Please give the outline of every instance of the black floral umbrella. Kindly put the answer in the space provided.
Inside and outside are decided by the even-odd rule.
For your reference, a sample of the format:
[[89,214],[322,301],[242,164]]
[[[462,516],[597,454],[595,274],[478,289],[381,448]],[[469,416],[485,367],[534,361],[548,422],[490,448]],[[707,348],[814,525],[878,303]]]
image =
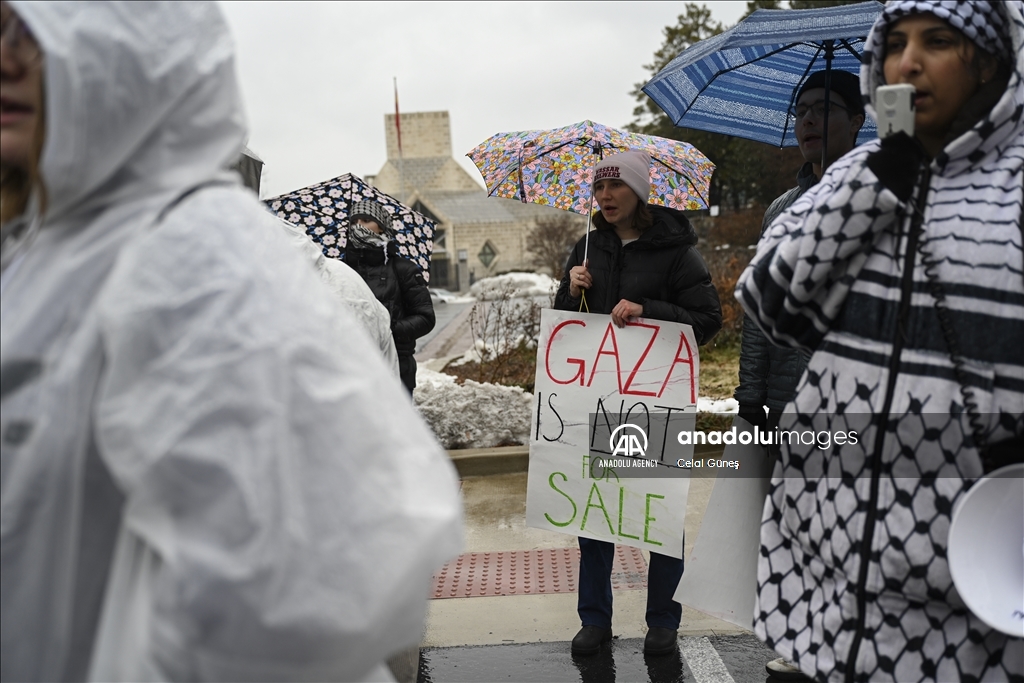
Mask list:
[[283,195],[265,200],[270,210],[280,218],[301,227],[311,239],[322,247],[325,256],[343,260],[347,237],[349,207],[355,202],[369,199],[378,202],[390,213],[399,254],[418,265],[429,283],[429,267],[435,229],[434,222],[387,194],[371,186],[357,176],[347,174]]

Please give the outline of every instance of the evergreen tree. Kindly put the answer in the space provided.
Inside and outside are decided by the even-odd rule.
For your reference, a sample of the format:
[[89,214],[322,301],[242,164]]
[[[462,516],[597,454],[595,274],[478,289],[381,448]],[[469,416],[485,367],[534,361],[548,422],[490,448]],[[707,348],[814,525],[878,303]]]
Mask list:
[[[769,145],[740,138],[675,126],[668,117],[641,89],[645,83],[637,83],[631,93],[638,103],[633,112],[634,118],[626,127],[637,132],[686,141],[699,149],[717,165],[712,182],[710,204],[736,210],[756,205],[764,206],[795,184],[795,175],[803,161],[797,148],[780,149]],[[664,42],[655,53],[652,63],[643,67],[653,76],[666,66],[685,49],[726,29],[712,19],[710,10],[704,5],[690,2],[684,5],[684,12],[678,16],[676,25],[663,28]],[[801,9],[848,4],[863,0],[790,0],[788,8]],[[759,9],[788,9],[781,0],[748,0],[745,17]]]

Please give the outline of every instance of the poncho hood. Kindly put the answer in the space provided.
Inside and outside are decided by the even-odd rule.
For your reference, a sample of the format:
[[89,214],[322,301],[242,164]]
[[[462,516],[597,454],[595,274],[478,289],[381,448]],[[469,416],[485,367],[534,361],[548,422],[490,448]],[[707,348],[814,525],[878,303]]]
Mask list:
[[243,147],[246,126],[235,71],[232,42],[220,11],[213,3],[115,2],[35,3],[17,1],[10,3],[38,40],[45,56],[44,78],[46,138],[40,166],[47,191],[47,223],[108,205],[123,199],[173,191],[208,179],[235,160]]
[[[1011,73],[1005,90],[988,113],[984,115],[965,132],[949,142],[934,161],[934,170],[945,173],[955,173],[972,168],[992,153],[1002,148],[1024,129],[1024,42],[1024,5],[1018,0],[991,3],[993,11],[998,13],[1010,43],[1009,53],[1013,61]],[[889,4],[876,21],[865,44],[860,77],[862,92],[868,114],[878,121],[875,105],[875,92],[878,87],[886,84],[883,70],[886,38],[890,26],[898,19],[891,10],[906,6],[904,14],[919,12],[926,7],[934,7],[936,16],[943,18],[941,14],[944,2],[927,3],[902,1]],[[968,8],[972,2],[959,3]],[[957,12],[963,13],[967,10],[962,6]]]

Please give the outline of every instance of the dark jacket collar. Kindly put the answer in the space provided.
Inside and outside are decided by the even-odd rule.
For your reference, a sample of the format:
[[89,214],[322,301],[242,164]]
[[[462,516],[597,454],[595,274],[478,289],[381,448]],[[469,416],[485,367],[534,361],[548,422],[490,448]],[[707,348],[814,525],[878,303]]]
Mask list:
[[[680,246],[691,246],[697,244],[698,236],[683,212],[666,207],[655,205],[647,205],[654,221],[653,225],[635,241],[630,243],[632,249],[662,249]],[[607,250],[617,250],[621,245],[621,241],[613,229],[594,230],[591,239],[593,244]]]
[[805,192],[817,183],[818,179],[813,170],[813,166],[811,162],[805,162],[798,171],[797,178],[797,183],[802,193]]
[[401,258],[395,240],[390,240],[387,245],[387,259],[385,259],[384,248],[364,249],[353,248],[350,244],[346,251],[344,260],[348,265],[353,266],[357,264],[362,264],[367,266],[382,265],[387,261],[396,258]]

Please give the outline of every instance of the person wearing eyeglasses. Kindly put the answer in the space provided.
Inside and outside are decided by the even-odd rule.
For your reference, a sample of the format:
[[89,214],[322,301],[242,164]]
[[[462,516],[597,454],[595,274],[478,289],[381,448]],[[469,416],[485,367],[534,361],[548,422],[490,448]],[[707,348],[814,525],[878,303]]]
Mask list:
[[[814,72],[800,88],[791,120],[800,150],[805,162],[797,174],[797,185],[774,200],[764,214],[761,231],[762,235],[775,219],[818,182],[822,175],[822,147],[827,144],[826,162],[831,163],[852,149],[866,117],[858,77],[846,71],[833,70],[830,81],[828,134],[824,136],[825,88],[826,71]],[[743,317],[739,372],[739,384],[733,394],[739,405],[739,416],[751,424],[770,431],[775,429],[786,406],[794,397],[797,384],[807,365],[810,355],[801,349],[779,346],[770,342],[748,315]],[[780,658],[767,663],[767,671],[780,680],[808,680],[795,665]],[[767,448],[773,458],[778,458],[778,443]]]
[[455,470],[367,335],[256,197],[229,168],[243,148],[246,128],[231,36],[217,3],[29,2],[0,2],[0,189],[3,199],[0,295],[0,681],[113,681],[392,680],[383,662],[421,641],[432,574],[462,546],[461,508]]
[[[813,173],[815,182],[822,177],[822,147],[827,144],[825,163],[829,165],[854,147],[859,132],[865,121],[865,109],[859,90],[859,77],[855,74],[840,70],[831,70],[827,136],[824,126],[826,104],[825,87],[828,74],[824,71],[818,71],[810,75],[801,87],[791,117],[800,152]],[[807,165],[798,173],[798,186],[809,187],[800,177],[807,178]]]
[[[865,111],[861,95],[858,75],[836,69],[831,72],[830,84],[828,135],[824,136],[825,89],[826,71],[814,72],[800,88],[791,118],[800,151],[805,161],[797,175],[797,185],[774,200],[764,214],[761,231],[763,235],[772,222],[818,182],[822,175],[822,146],[827,144],[826,162],[831,163],[852,149],[865,119]],[[763,429],[774,429],[785,406],[793,398],[797,382],[806,367],[810,355],[801,350],[772,344],[749,317],[744,315],[738,385],[733,395],[739,404],[739,415],[748,422]],[[774,443],[770,449],[777,456],[778,445]]]
[[[775,219],[816,183],[822,174],[822,146],[827,144],[826,162],[831,163],[852,149],[865,119],[865,110],[859,90],[859,78],[852,73],[836,70],[831,73],[829,121],[827,143],[824,141],[825,85],[826,72],[814,72],[800,89],[792,118],[798,145],[805,162],[797,174],[797,185],[774,200],[763,215],[761,235]],[[774,428],[784,407],[793,397],[797,382],[806,366],[809,355],[801,350],[772,345],[748,316],[744,316],[739,373],[739,384],[734,393],[741,417],[761,428]]]

